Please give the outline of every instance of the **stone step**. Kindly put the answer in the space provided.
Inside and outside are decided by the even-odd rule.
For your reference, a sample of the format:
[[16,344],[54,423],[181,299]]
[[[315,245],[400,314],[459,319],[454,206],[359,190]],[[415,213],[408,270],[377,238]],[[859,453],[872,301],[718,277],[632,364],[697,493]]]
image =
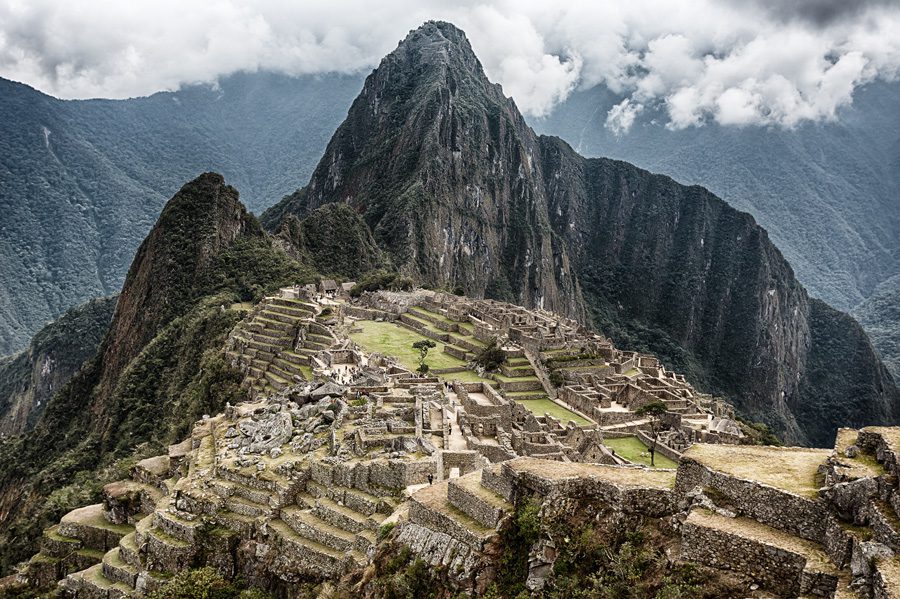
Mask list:
[[268,507],[272,496],[272,492],[268,490],[255,488],[232,480],[218,479],[214,479],[213,484],[213,489],[216,494],[225,499],[235,496],[241,497],[257,504]]
[[270,383],[272,387],[279,391],[286,389],[290,385],[290,381],[281,377],[278,375],[270,371],[266,371],[264,374],[266,380]]
[[458,478],[450,479],[448,486],[448,499],[450,504],[483,525],[490,528],[496,528],[505,515],[513,511],[513,506],[505,499],[494,491],[481,484],[482,471],[476,471]]
[[276,344],[272,344],[267,342],[258,341],[254,339],[247,339],[246,345],[252,348],[257,350],[261,353],[265,352],[266,354],[273,355],[282,347]]
[[64,537],[80,539],[83,548],[89,548],[104,552],[118,545],[120,539],[133,530],[133,526],[122,524],[113,524],[107,520],[103,504],[95,504],[73,510],[65,515],[61,520],[57,532]]
[[192,543],[196,542],[203,526],[202,520],[192,520],[167,510],[158,510],[153,514],[154,522],[154,526],[165,534],[188,543]]
[[308,492],[315,497],[326,497],[366,516],[370,516],[379,512],[385,513],[385,499],[357,489],[339,486],[333,486],[325,487],[308,480],[307,485]]
[[289,308],[311,314],[315,314],[317,311],[316,305],[300,299],[288,298],[273,298],[267,302],[267,307],[282,307]]
[[450,504],[448,498],[448,482],[444,481],[424,488],[414,493],[411,497],[409,503],[409,515],[410,521],[431,530],[445,533],[476,551],[480,551],[485,541],[495,533],[494,529],[485,526]]
[[292,350],[285,350],[279,355],[282,359],[292,364],[297,365],[309,365],[309,356]]
[[280,313],[299,321],[312,317],[314,313],[313,309],[298,307],[300,306],[288,306],[271,303],[266,306],[266,311],[270,313]]
[[819,545],[747,518],[729,518],[704,509],[695,509],[689,515],[682,528],[682,559],[712,567],[736,571],[750,577],[763,588],[783,596],[796,596],[804,594],[832,597],[837,587],[839,573],[823,550]]
[[354,533],[358,533],[366,529],[373,530],[378,526],[376,520],[353,510],[329,498],[323,497],[316,500],[312,513],[321,519],[343,530]]
[[137,568],[141,568],[140,552],[136,540],[136,532],[131,532],[120,540],[118,548],[122,561]]
[[299,324],[300,319],[296,318],[277,312],[263,310],[258,316],[253,319],[253,324],[260,324],[269,329],[287,332],[292,332]]
[[[67,573],[68,559],[50,556],[41,551],[30,558],[23,569],[19,569],[19,576],[26,579],[30,588],[35,589],[43,589],[52,588],[60,579],[65,577]],[[0,594],[4,593],[1,587],[0,589]]]
[[277,367],[280,371],[285,373],[285,378],[291,377],[299,377],[305,380],[305,376],[301,367],[301,363],[293,362],[284,358],[285,354],[282,352],[281,357],[277,357],[272,363],[273,366]]
[[306,336],[306,340],[321,344],[328,347],[335,342],[334,338],[329,336],[311,333]]
[[111,581],[123,583],[129,587],[134,588],[139,570],[134,566],[124,561],[121,556],[119,548],[113,548],[104,555],[101,566],[103,575]]
[[303,344],[303,349],[311,350],[315,353],[326,350],[331,345],[329,344],[321,343],[314,340],[306,339]]
[[269,515],[274,511],[266,504],[261,504],[240,496],[235,495],[228,498],[225,503],[226,508],[232,512],[244,516],[254,518]]
[[83,547],[79,539],[62,535],[58,533],[59,524],[54,526],[44,530],[40,543],[41,551],[48,556],[59,558],[64,558]]
[[196,551],[196,547],[190,543],[170,535],[157,528],[150,528],[145,535],[146,544],[145,563],[148,570],[174,573],[190,567],[193,562]]
[[289,525],[299,535],[327,546],[337,551],[345,551],[352,547],[355,541],[355,535],[347,531],[334,526],[318,517],[310,511],[304,510],[296,507],[282,508],[281,519]]
[[123,583],[110,580],[103,574],[102,565],[99,563],[84,570],[68,575],[60,585],[79,599],[118,599],[135,595],[133,588]]
[[274,332],[269,329],[261,329],[257,330],[251,330],[247,331],[248,338],[261,343],[279,347],[287,346],[291,344],[293,340],[293,335],[286,334],[282,331]]
[[246,538],[250,536],[256,528],[257,520],[255,517],[248,516],[228,510],[222,510],[216,514],[215,519],[216,523],[237,533]]
[[163,491],[163,482],[172,476],[170,459],[168,455],[162,455],[144,459],[138,462],[132,470],[132,479],[156,487]]
[[278,360],[277,358],[269,364],[268,371],[274,374],[280,378],[292,384],[298,378],[304,381],[302,375],[298,375],[292,372],[286,371],[278,364]]
[[275,519],[269,523],[279,560],[287,566],[304,573],[311,574],[321,577],[339,573],[342,569],[341,563],[344,558],[344,553],[300,535],[283,520]]
[[363,530],[356,534],[356,550],[365,553],[367,552],[369,548],[375,545],[377,540],[377,532],[374,530]]

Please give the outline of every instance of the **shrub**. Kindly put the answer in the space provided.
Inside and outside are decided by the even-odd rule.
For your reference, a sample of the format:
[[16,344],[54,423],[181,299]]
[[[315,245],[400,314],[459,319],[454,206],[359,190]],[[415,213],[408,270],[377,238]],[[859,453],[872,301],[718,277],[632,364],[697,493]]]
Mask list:
[[482,367],[487,371],[493,371],[497,370],[505,359],[505,355],[503,351],[499,346],[495,338],[474,358],[474,363]]

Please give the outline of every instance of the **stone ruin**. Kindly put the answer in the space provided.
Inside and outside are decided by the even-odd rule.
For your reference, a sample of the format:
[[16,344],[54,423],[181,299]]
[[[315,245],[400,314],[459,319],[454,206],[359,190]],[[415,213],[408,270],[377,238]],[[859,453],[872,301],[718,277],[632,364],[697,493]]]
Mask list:
[[[315,316],[324,306],[314,303],[281,337],[291,350],[265,351],[251,344],[254,323],[278,313],[276,298],[264,300],[233,335],[228,354],[246,368],[248,400],[196,423],[190,436],[164,454],[138,462],[130,479],[106,485],[101,503],[74,510],[43,534],[40,552],[19,568],[17,583],[38,590],[58,588],[64,596],[113,599],[152,592],[180,570],[204,565],[257,586],[288,593],[298,581],[335,580],[370,563],[380,543],[379,531],[396,526],[395,540],[432,565],[442,565],[458,590],[477,595],[492,579],[493,545],[506,522],[525,498],[540,497],[546,510],[596,505],[614,513],[664,519],[679,531],[673,560],[706,565],[747,581],[747,596],[897,597],[900,592],[900,428],[842,429],[833,450],[744,446],[728,405],[699,393],[649,357],[621,351],[571,322],[501,304],[420,292],[410,297],[382,295],[340,308],[330,324],[317,328]],[[444,338],[444,351],[472,354],[502,334],[505,370],[492,382],[463,382],[460,370],[421,377],[390,357],[367,352],[346,339],[358,315],[393,321],[406,328]],[[670,420],[664,439],[678,470],[651,469],[630,464],[603,444],[611,436],[648,434],[631,410],[652,398],[663,400]],[[257,383],[259,363],[277,364],[286,351],[297,353],[297,330],[331,340],[305,354],[314,365],[312,377],[296,376],[281,387]],[[528,588],[538,594],[552,572],[553,552],[535,546],[529,562]],[[526,407],[535,395],[571,407],[585,422],[564,422]],[[570,366],[558,391],[542,383],[561,362]]]

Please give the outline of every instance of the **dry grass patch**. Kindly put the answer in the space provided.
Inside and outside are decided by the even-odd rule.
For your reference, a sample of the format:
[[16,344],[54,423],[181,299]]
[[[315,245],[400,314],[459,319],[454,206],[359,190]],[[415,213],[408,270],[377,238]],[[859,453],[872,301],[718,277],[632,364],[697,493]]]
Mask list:
[[773,528],[748,518],[729,518],[701,508],[693,510],[685,522],[713,529],[758,542],[777,547],[784,550],[804,556],[807,560],[807,567],[818,571],[837,574],[837,570],[825,552],[816,544]]
[[818,497],[818,469],[831,454],[831,450],[790,447],[783,447],[713,444],[696,443],[682,455],[696,460],[711,469],[740,479],[758,482],[791,493],[810,498]]

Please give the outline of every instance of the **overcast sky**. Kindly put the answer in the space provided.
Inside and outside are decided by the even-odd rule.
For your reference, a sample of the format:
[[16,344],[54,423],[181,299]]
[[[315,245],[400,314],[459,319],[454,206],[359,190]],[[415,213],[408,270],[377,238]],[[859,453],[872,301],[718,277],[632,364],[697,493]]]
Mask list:
[[894,79],[900,66],[900,0],[577,0],[449,2],[430,0],[261,0],[0,0],[0,75],[64,98],[108,97],[119,98],[144,95],[190,83],[207,82],[236,71],[265,69],[291,74],[368,71],[412,29],[428,19],[447,19],[466,31],[491,80],[499,81],[527,115],[544,116],[575,89],[604,83],[625,98],[607,114],[607,127],[624,134],[637,114],[651,106],[665,109],[671,128],[698,126],[711,121],[729,125],[773,125],[791,127],[806,120],[833,120],[839,107],[849,104],[857,87],[877,78]]

